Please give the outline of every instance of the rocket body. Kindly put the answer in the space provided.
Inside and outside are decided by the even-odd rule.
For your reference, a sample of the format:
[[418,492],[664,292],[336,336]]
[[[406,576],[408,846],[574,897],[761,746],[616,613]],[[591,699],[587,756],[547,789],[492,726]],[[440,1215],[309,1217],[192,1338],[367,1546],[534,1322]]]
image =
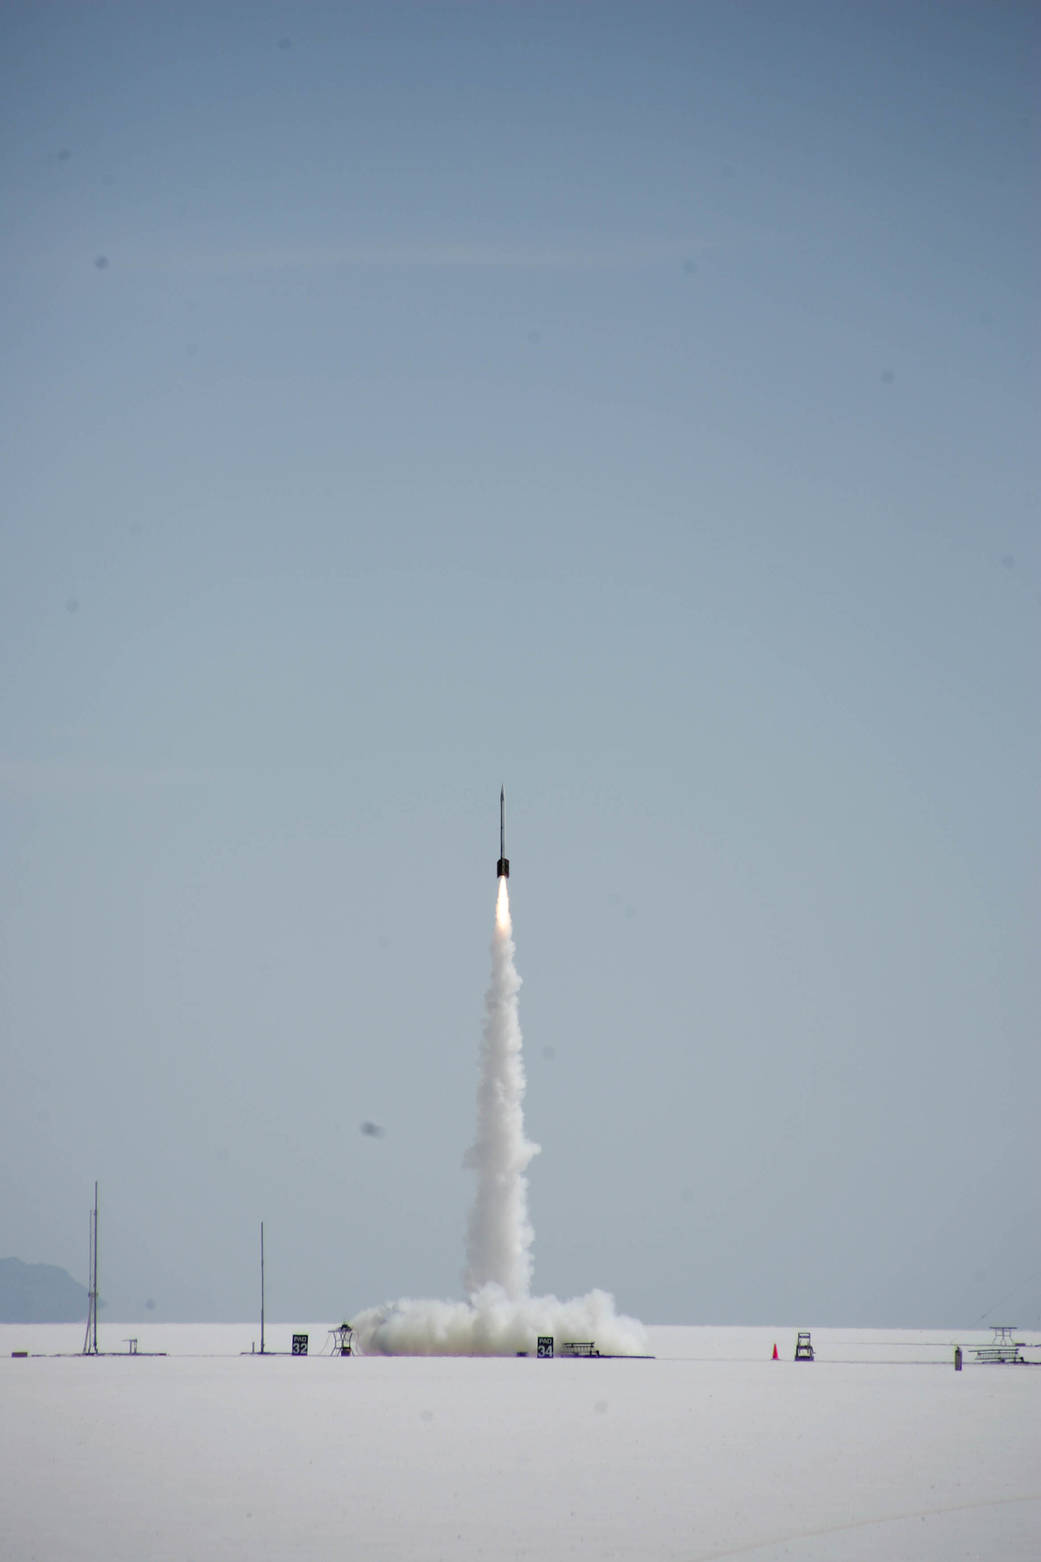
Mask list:
[[500,793],[500,855],[496,868],[497,878],[509,878],[510,866],[509,861],[505,854],[505,808],[504,785]]

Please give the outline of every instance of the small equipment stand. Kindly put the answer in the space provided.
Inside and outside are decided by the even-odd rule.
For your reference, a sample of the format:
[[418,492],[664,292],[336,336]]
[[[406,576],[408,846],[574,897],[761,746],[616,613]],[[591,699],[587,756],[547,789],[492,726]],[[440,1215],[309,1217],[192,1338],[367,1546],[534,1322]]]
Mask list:
[[1021,1348],[1025,1342],[1014,1340],[1017,1325],[991,1325],[994,1337],[990,1346],[972,1348],[977,1362],[983,1364],[1026,1364],[1026,1358],[1022,1355]]
[[798,1332],[794,1361],[814,1361],[814,1350],[812,1345],[810,1332]]
[[345,1357],[352,1355],[352,1337],[353,1331],[352,1327],[347,1321],[330,1331],[332,1338],[332,1354]]

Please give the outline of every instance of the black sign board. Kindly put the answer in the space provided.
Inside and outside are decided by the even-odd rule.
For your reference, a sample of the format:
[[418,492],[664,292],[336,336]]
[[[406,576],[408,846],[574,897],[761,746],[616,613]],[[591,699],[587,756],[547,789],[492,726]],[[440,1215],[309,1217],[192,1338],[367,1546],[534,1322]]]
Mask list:
[[554,1357],[554,1336],[539,1336],[537,1343],[537,1356],[541,1358],[549,1359]]
[[295,1356],[306,1356],[308,1352],[309,1335],[305,1333],[294,1333],[292,1337],[292,1354]]

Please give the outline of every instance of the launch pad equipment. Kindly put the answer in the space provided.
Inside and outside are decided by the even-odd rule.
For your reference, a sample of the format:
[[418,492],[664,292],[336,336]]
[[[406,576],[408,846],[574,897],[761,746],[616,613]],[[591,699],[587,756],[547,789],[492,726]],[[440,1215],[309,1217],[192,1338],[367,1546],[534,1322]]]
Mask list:
[[347,1321],[330,1331],[332,1338],[332,1354],[342,1356],[352,1356],[352,1337],[353,1331],[352,1327]]
[[812,1345],[810,1332],[798,1332],[794,1360],[799,1361],[814,1361],[814,1350]]
[[981,1364],[1026,1364],[1027,1359],[1022,1354],[1021,1347],[1026,1342],[1014,1340],[1016,1325],[991,1325],[994,1337],[990,1345],[979,1347],[973,1347],[973,1353],[977,1362]]
[[[584,1358],[588,1359],[599,1358],[600,1354],[593,1341],[562,1341],[558,1355],[562,1358]],[[555,1352],[555,1340],[553,1336],[539,1336],[537,1342],[537,1357],[543,1359],[553,1359]]]

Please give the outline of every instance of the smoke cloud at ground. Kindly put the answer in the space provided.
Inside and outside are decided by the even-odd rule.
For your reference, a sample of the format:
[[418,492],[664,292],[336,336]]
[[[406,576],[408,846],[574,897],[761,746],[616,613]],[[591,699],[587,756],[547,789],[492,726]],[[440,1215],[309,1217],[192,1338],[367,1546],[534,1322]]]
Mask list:
[[511,1355],[521,1351],[535,1353],[539,1336],[553,1336],[558,1343],[569,1340],[592,1341],[601,1355],[638,1355],[648,1352],[646,1332],[641,1322],[615,1313],[613,1297],[600,1289],[578,1298],[563,1301],[551,1296],[509,1300],[498,1286],[488,1285],[469,1301],[402,1300],[367,1310],[354,1318],[355,1339],[363,1354],[463,1355]]

